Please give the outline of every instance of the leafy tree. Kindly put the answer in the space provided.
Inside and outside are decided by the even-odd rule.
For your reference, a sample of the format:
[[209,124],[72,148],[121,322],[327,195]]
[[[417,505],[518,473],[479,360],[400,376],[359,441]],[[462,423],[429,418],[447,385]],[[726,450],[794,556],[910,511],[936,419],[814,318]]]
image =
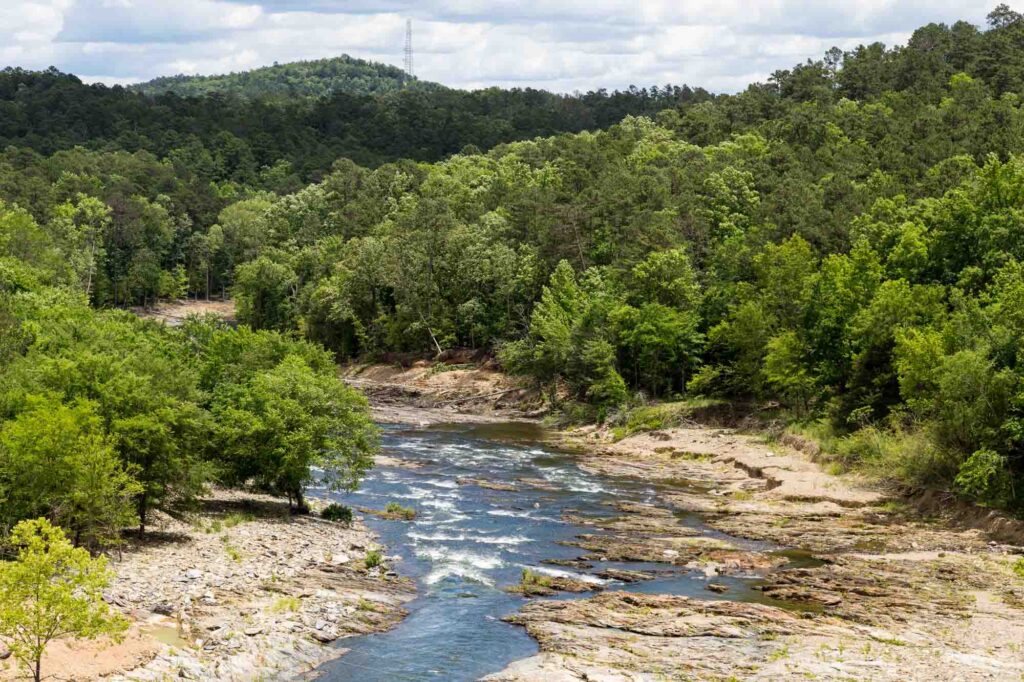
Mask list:
[[295,273],[287,265],[276,263],[264,256],[252,262],[242,265],[237,269],[234,293],[237,302],[239,319],[257,329],[268,329],[283,330],[291,327],[293,318],[293,300],[298,283]]
[[28,402],[29,408],[0,428],[0,492],[5,528],[9,529],[21,520],[44,516],[71,532],[76,545],[98,548],[116,541],[121,530],[135,522],[132,499],[142,490],[117,457],[91,404],[64,405],[52,399],[31,397]]
[[363,472],[370,467],[378,433],[366,413],[365,399],[332,375],[317,373],[298,356],[290,355],[270,370],[257,374],[243,384],[225,384],[216,393],[213,405],[228,481],[239,483],[251,479],[262,489],[286,496],[301,511],[305,511],[304,490],[316,478],[312,466],[325,470],[325,483],[337,489],[353,489]]
[[806,368],[804,357],[806,352],[795,332],[789,331],[772,338],[768,343],[764,363],[765,380],[788,401],[797,406],[801,414],[807,414],[810,399],[813,393],[815,382],[814,378]]
[[104,558],[92,558],[86,550],[72,547],[62,530],[43,519],[22,521],[13,530],[9,542],[17,553],[15,560],[0,564],[0,632],[9,641],[12,652],[18,660],[30,670],[34,680],[39,682],[43,679],[41,660],[46,647],[54,639],[68,637],[89,639],[107,635],[118,638],[129,625],[124,617],[112,612],[103,599],[102,591],[107,587],[112,577]]

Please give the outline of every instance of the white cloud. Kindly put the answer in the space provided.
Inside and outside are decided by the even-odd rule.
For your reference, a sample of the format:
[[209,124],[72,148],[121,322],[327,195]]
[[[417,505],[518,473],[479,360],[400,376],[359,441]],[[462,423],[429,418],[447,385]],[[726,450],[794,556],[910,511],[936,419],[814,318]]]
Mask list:
[[890,44],[905,41],[913,29],[930,22],[981,21],[997,0],[861,0],[857,3],[825,3],[807,0],[573,0],[528,3],[517,0],[143,0],[1,0],[0,5],[0,63],[40,68],[53,64],[93,82],[126,83],[174,73],[224,73],[274,63],[347,54],[400,65],[406,16],[414,19],[417,76],[457,87],[530,86],[566,91],[668,83],[699,85],[717,91],[737,91],[752,81],[766,79],[771,72],[820,55],[834,44],[846,48],[877,40]]

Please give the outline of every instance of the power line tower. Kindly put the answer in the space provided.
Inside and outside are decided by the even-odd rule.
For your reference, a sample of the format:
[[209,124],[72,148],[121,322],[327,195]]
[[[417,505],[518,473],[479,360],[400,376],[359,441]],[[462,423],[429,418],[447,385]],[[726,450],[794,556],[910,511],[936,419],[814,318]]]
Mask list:
[[413,49],[412,44],[412,23],[411,19],[407,19],[406,26],[406,33],[404,51],[404,68],[406,75],[407,82],[411,81],[414,77]]

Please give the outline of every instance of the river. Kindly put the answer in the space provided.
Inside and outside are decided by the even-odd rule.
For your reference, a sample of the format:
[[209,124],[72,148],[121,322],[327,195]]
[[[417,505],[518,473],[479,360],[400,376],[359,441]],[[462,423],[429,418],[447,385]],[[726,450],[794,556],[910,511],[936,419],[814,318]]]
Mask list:
[[[524,568],[553,575],[565,574],[601,583],[609,589],[692,595],[703,599],[764,600],[752,587],[758,576],[715,577],[715,582],[729,584],[727,596],[707,592],[705,572],[662,564],[621,564],[594,562],[594,568],[585,571],[542,563],[551,559],[573,559],[584,551],[561,544],[579,534],[596,532],[592,527],[565,521],[566,512],[577,517],[614,515],[608,504],[617,501],[658,503],[658,487],[638,481],[597,476],[577,468],[571,455],[544,444],[546,436],[540,426],[520,423],[421,427],[384,426],[383,453],[414,466],[378,466],[371,471],[355,493],[322,495],[355,507],[382,509],[390,501],[415,508],[418,516],[412,522],[384,520],[367,514],[367,524],[378,533],[390,556],[401,556],[391,567],[418,582],[419,597],[408,605],[410,615],[390,632],[338,641],[350,652],[322,667],[322,679],[334,682],[389,682],[430,679],[468,681],[502,669],[511,661],[535,654],[538,645],[521,629],[500,620],[520,607],[524,599],[503,589],[518,583]],[[632,584],[603,580],[593,575],[604,567],[658,570],[659,578]],[[727,537],[702,525],[698,517],[680,515],[679,521],[709,536],[720,537],[742,547],[765,549],[764,545]],[[465,478],[516,486],[516,490],[499,490],[466,482]],[[587,594],[558,597],[580,598]]]

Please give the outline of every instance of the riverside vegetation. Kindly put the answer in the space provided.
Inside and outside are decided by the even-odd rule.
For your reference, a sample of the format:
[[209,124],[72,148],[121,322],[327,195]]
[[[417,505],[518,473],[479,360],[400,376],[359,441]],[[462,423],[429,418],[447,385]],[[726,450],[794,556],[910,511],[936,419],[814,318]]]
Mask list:
[[[143,532],[153,510],[179,512],[211,482],[270,491],[302,510],[306,487],[325,469],[329,486],[353,487],[371,463],[376,437],[364,399],[336,379],[336,359],[436,353],[461,346],[497,353],[506,369],[529,376],[570,415],[628,422],[629,409],[653,397],[775,404],[781,417],[823,440],[839,468],[868,468],[909,484],[945,488],[984,504],[1019,510],[1024,469],[1024,230],[1024,17],[1000,4],[982,29],[965,22],[921,27],[904,46],[869,45],[806,62],[732,96],[675,86],[564,96],[534,91],[401,89],[331,86],[331,94],[288,99],[264,92],[186,97],[84,85],[71,75],[8,69],[0,75],[0,262],[0,535],[27,519],[48,518],[76,544],[98,552],[118,544],[131,525]],[[172,297],[229,295],[238,300],[240,328],[200,318],[173,329],[117,309]]]

